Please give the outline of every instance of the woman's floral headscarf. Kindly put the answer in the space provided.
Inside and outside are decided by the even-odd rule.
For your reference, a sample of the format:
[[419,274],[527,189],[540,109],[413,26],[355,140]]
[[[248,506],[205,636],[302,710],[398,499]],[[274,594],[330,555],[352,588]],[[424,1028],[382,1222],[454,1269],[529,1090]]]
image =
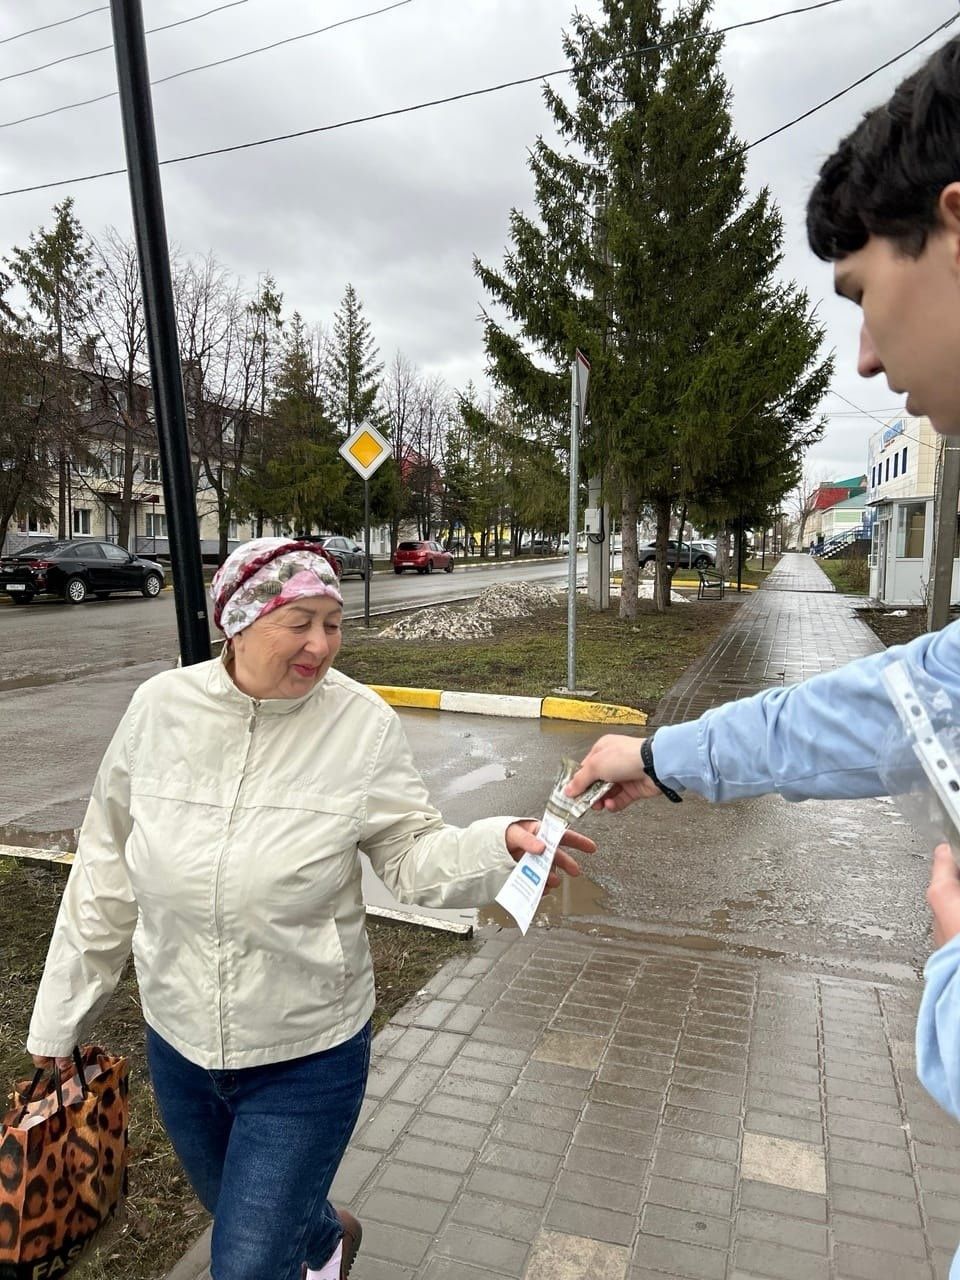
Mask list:
[[211,586],[215,624],[223,631],[228,640],[263,616],[282,606],[306,597],[326,596],[343,604],[336,572],[325,553],[313,544],[295,539],[264,537],[247,542],[235,549],[215,573]]

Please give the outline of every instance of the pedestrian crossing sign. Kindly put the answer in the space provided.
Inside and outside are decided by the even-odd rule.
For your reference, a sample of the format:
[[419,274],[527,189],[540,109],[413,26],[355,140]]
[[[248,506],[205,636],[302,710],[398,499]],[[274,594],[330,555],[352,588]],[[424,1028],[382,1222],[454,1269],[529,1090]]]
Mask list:
[[366,424],[357,428],[341,445],[339,451],[344,458],[364,480],[368,479],[392,453],[391,445],[372,425]]

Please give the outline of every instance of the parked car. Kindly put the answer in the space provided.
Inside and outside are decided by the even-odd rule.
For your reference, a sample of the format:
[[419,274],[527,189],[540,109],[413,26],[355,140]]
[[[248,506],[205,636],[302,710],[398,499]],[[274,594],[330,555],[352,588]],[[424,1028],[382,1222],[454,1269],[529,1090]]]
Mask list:
[[337,569],[338,575],[342,578],[350,574],[357,574],[362,579],[366,577],[368,564],[364,548],[353,539],[337,535],[327,535],[309,538],[325,550]]
[[454,567],[454,557],[450,552],[443,549],[436,540],[420,540],[418,541],[404,541],[399,543],[392,557],[394,572],[399,575],[406,569],[413,569],[421,573],[431,573],[438,568],[448,573],[452,572]]
[[91,595],[104,600],[114,593],[138,591],[148,599],[158,596],[164,585],[164,571],[159,563],[133,554],[113,543],[83,540],[49,540],[29,546],[10,556],[0,559],[0,588],[16,604],[28,604],[38,594],[57,595],[72,604],[81,604]]
[[[679,562],[680,566],[700,568],[712,567],[716,560],[716,546],[706,541],[683,543],[680,547],[678,556],[678,542],[670,539],[667,543],[667,565],[675,568]],[[638,549],[638,561],[641,569],[645,569],[656,562],[656,542],[651,542]]]

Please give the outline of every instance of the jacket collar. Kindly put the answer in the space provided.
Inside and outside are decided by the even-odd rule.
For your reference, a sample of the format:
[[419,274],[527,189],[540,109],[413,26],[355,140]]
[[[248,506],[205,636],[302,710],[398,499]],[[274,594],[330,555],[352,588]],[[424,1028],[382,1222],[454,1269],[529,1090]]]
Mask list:
[[206,682],[206,692],[219,703],[248,715],[255,711],[259,715],[285,715],[296,711],[312,700],[323,697],[325,678],[307,694],[295,699],[255,699],[244,693],[237,687],[228,669],[229,650],[224,646],[219,657],[211,662]]

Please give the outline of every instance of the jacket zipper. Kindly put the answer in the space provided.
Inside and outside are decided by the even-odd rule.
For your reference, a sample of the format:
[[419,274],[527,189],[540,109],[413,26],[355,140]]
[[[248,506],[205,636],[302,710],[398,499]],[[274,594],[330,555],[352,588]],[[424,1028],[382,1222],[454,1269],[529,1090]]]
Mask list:
[[245,775],[257,719],[261,704],[259,700],[253,700],[251,710],[247,724],[246,741],[243,760],[228,821],[227,828],[217,865],[215,877],[215,921],[217,956],[217,985],[218,1019],[220,1046],[220,1068],[225,1070],[225,1053],[223,1003],[223,979],[222,944],[223,924],[221,894],[222,870],[230,840],[231,831],[242,785]]

